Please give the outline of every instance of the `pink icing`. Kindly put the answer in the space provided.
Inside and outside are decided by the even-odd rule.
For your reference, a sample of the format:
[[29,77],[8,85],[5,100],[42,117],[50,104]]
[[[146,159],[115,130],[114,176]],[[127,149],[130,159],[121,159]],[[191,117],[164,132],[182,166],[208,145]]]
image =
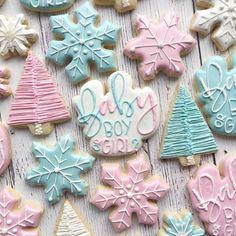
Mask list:
[[14,99],[12,103],[9,118],[9,124],[15,126],[19,126],[31,124],[41,124],[51,122],[55,123],[61,121],[69,119],[70,115],[58,91],[54,82],[42,64],[34,54],[29,53],[27,58],[25,62],[24,71],[17,88]]
[[223,178],[220,174],[216,166],[212,165],[207,165],[200,168],[197,173],[196,177],[189,182],[188,187],[193,207],[196,209],[199,214],[200,219],[207,224],[207,230],[210,235],[221,236],[225,236],[236,235],[236,207],[235,209],[236,201],[236,156],[229,156],[224,159],[223,166]]
[[8,132],[4,126],[0,123],[0,175],[5,171],[10,163],[11,159],[11,149],[9,136]]
[[141,155],[133,160],[128,161],[127,166],[127,172],[123,172],[118,164],[106,164],[102,166],[102,179],[103,183],[110,186],[112,188],[103,188],[99,187],[92,201],[93,204],[103,211],[113,206],[115,207],[109,218],[114,228],[118,233],[130,227],[132,223],[132,214],[135,213],[138,219],[138,222],[144,224],[156,224],[158,217],[158,207],[149,201],[158,201],[168,192],[169,188],[167,184],[161,181],[155,176],[148,178],[150,172],[150,168],[144,157]]
[[156,74],[157,74],[161,71],[165,72],[168,76],[178,77],[182,74],[184,70],[184,66],[180,55],[184,53],[188,53],[192,50],[196,43],[196,41],[191,37],[193,36],[180,32],[177,27],[179,19],[174,12],[163,16],[159,24],[150,20],[143,16],[138,16],[136,20],[136,28],[140,33],[137,38],[130,41],[127,45],[124,50],[125,55],[126,55],[132,59],[140,59],[142,62],[140,66],[139,71],[142,76],[144,80],[150,80],[154,78]]

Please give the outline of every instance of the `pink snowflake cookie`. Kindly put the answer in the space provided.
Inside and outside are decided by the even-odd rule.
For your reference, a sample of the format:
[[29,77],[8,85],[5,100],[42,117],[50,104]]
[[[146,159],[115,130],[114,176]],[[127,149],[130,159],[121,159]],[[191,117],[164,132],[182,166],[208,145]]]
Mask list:
[[9,187],[6,187],[0,194],[0,235],[9,236],[38,236],[39,234],[38,226],[40,222],[41,216],[43,212],[42,207],[37,206],[35,203],[29,202],[19,211],[18,203],[20,202],[20,198],[19,194]]
[[104,164],[102,167],[102,179],[103,183],[111,187],[100,186],[92,200],[92,204],[93,204],[103,211],[113,206],[117,208],[111,213],[109,218],[116,232],[121,232],[130,227],[132,223],[132,215],[134,212],[137,216],[139,223],[146,224],[154,224],[157,222],[158,212],[158,207],[153,202],[161,199],[169,191],[169,186],[164,182],[160,181],[157,176],[148,177],[150,171],[150,167],[141,153],[138,157],[127,162],[127,171],[122,171],[119,164]]
[[227,156],[221,164],[219,172],[216,166],[212,165],[206,165],[201,167],[198,171],[194,179],[191,180],[188,185],[188,191],[189,191],[193,207],[197,210],[200,218],[206,225],[209,235],[220,236],[225,236],[236,235],[236,218],[235,214],[236,196],[236,155],[230,155],[232,156]]
[[184,66],[181,57],[181,55],[189,53],[195,46],[196,42],[191,35],[184,33],[180,32],[177,27],[179,18],[175,13],[171,13],[163,16],[159,24],[155,22],[150,20],[144,16],[138,16],[135,23],[136,28],[139,33],[138,37],[135,38],[129,42],[126,46],[124,50],[125,55],[132,59],[136,59],[141,60],[141,64],[139,70],[141,75],[144,80],[150,80],[154,79],[155,75],[161,71],[172,77],[178,77],[182,74],[184,70]]

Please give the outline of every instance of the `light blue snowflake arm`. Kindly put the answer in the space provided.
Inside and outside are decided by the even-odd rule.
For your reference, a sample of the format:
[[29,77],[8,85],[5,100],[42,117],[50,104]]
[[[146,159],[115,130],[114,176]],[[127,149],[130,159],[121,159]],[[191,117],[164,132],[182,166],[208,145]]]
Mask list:
[[115,56],[113,51],[105,48],[103,46],[108,46],[113,45],[117,42],[120,29],[105,21],[99,28],[95,24],[98,18],[98,13],[88,1],[75,11],[75,17],[78,22],[76,23],[71,20],[68,14],[50,17],[53,34],[54,33],[64,39],[60,41],[55,40],[51,41],[49,49],[47,51],[46,57],[55,63],[63,66],[69,59],[70,63],[66,66],[66,72],[69,78],[72,83],[77,83],[90,77],[90,71],[89,64],[93,63],[99,72],[103,72],[108,71],[112,71],[116,69]]
[[67,191],[72,193],[77,196],[85,195],[88,186],[86,182],[80,178],[81,173],[87,171],[92,168],[93,163],[95,159],[89,155],[80,156],[73,153],[73,147],[76,143],[68,136],[64,136],[66,137],[61,138],[54,148],[50,149],[38,143],[34,143],[32,148],[34,156],[39,162],[39,166],[33,169],[27,174],[26,179],[30,184],[35,185],[43,185],[45,188],[45,193],[47,201],[52,204],[57,203],[61,199],[63,192]]

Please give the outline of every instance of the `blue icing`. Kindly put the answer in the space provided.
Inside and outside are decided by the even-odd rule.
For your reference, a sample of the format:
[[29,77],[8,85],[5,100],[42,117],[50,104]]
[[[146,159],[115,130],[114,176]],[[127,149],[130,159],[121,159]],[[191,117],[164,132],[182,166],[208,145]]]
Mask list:
[[203,111],[207,117],[210,128],[217,133],[224,135],[228,135],[235,136],[236,134],[236,53],[234,53],[231,59],[232,69],[228,71],[228,66],[226,61],[223,57],[217,56],[212,57],[205,62],[202,69],[198,70],[195,75],[195,80],[197,87],[197,96],[199,101],[203,106]]

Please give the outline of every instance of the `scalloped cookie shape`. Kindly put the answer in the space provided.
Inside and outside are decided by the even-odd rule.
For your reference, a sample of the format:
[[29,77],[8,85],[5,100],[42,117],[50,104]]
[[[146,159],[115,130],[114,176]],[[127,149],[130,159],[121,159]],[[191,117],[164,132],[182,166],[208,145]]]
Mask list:
[[204,8],[203,10],[198,10],[195,14],[192,19],[191,26],[191,30],[198,32],[204,35],[209,35],[213,29],[214,31],[212,34],[212,39],[215,44],[219,50],[224,51],[228,49],[228,48],[236,43],[236,0],[196,0],[197,6]]

